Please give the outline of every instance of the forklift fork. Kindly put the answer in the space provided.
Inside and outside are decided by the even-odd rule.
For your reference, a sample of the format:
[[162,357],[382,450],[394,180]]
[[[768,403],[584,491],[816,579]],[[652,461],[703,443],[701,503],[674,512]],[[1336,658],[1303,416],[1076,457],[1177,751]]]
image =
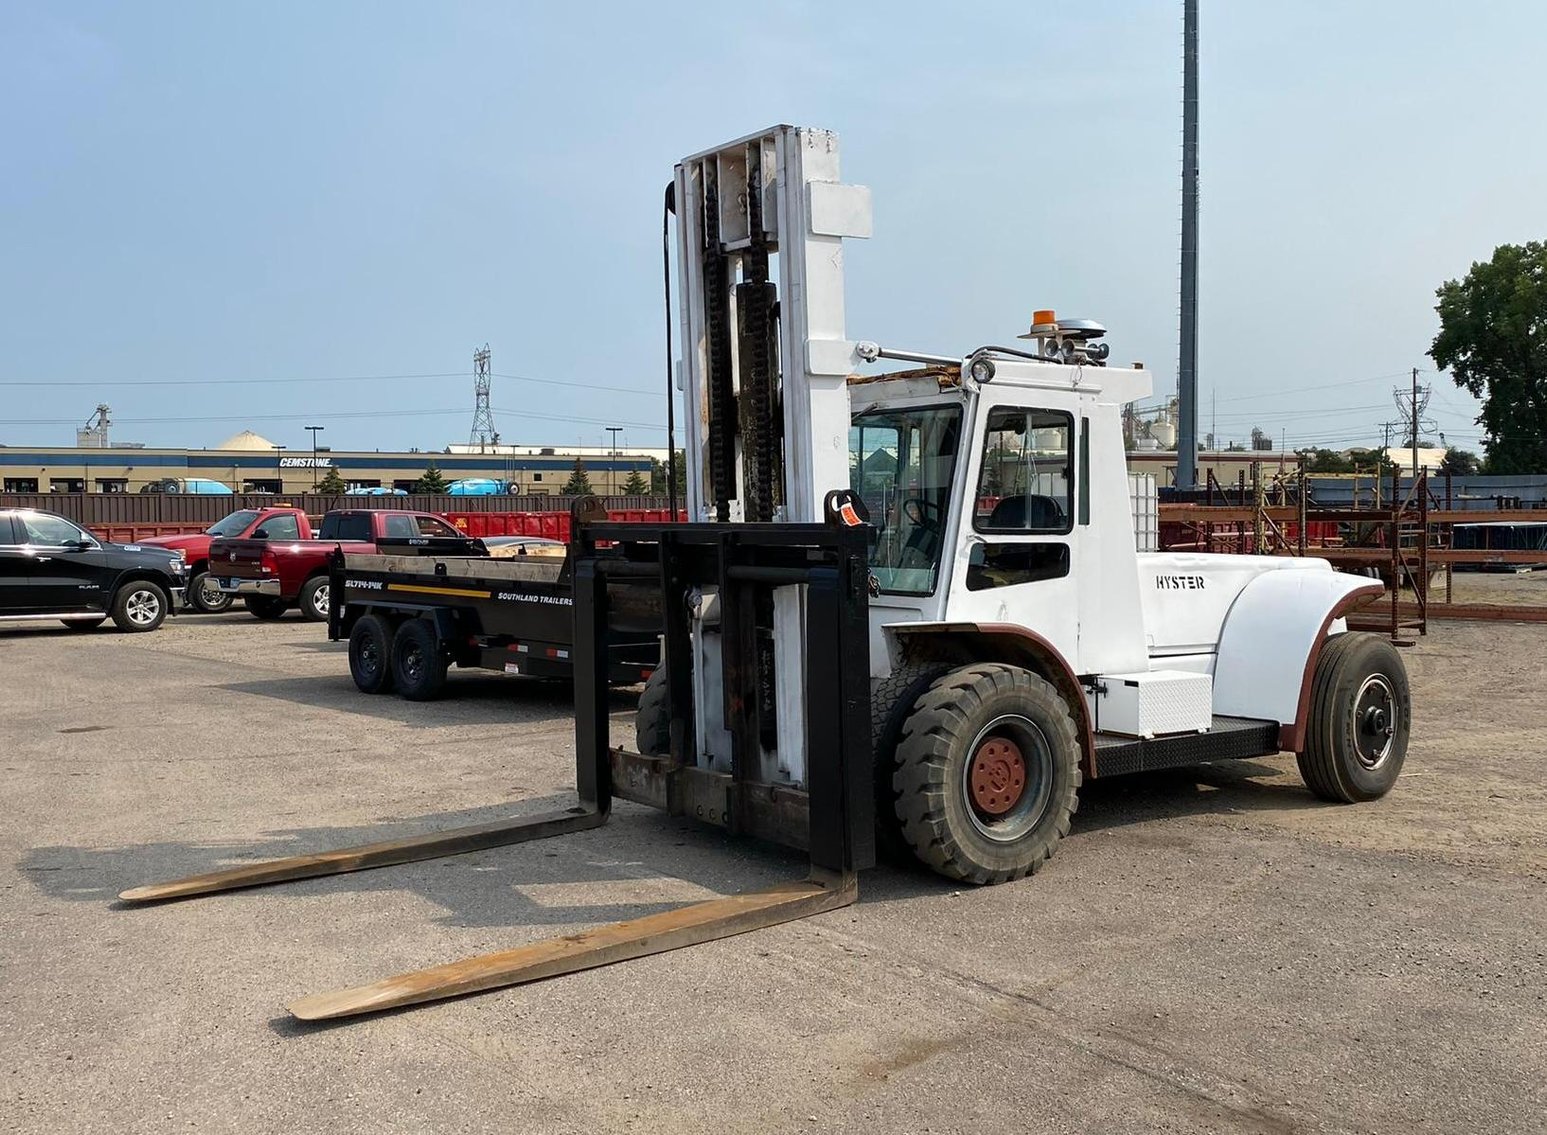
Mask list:
[[[579,808],[258,863],[125,890],[118,898],[132,905],[173,900],[460,854],[599,827],[610,817],[613,761],[660,761],[610,748],[608,692],[608,575],[623,587],[658,582],[668,626],[666,654],[678,667],[672,682],[674,756],[666,776],[707,775],[693,767],[681,738],[691,735],[691,699],[686,695],[687,635],[681,617],[686,585],[737,581],[740,587],[806,584],[808,806],[802,823],[766,835],[811,850],[810,877],[392,977],[365,986],[304,997],[288,1008],[303,1021],[348,1017],[516,985],[723,938],[849,905],[857,899],[857,870],[873,863],[871,795],[869,790],[868,667],[864,666],[866,607],[864,544],[855,532],[818,525],[754,526],[727,540],[723,525],[585,525],[574,574],[576,754]],[[735,829],[744,796],[768,789],[751,778],[749,761],[728,778],[726,822]],[[737,726],[739,747],[752,746],[755,722]],[[726,670],[752,665],[750,658],[726,656]],[[613,546],[599,552],[598,539]]]

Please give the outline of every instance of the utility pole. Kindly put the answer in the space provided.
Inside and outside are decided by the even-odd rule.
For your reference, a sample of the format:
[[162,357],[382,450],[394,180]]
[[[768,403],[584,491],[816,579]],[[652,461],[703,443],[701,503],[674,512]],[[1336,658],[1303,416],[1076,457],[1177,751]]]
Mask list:
[[612,490],[615,495],[617,491],[617,461],[618,457],[617,440],[617,435],[623,427],[606,427],[606,431],[610,434],[610,466],[609,473]]
[[1412,474],[1416,481],[1418,473],[1419,422],[1420,409],[1418,399],[1418,370],[1415,366],[1411,372],[1411,431]]
[[1197,245],[1198,213],[1198,0],[1184,0],[1184,77],[1180,310],[1180,354],[1178,371],[1177,486],[1186,490],[1196,487],[1197,423],[1198,250]]
[[312,447],[313,485],[314,493],[318,485],[318,451],[317,434],[326,428],[322,426],[310,425],[303,427],[311,433]]

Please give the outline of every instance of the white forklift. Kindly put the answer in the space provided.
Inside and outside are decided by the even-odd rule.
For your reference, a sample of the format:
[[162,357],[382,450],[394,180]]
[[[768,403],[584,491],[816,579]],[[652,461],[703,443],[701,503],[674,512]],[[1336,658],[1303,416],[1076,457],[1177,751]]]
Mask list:
[[[982,346],[963,355],[930,355],[845,338],[842,240],[871,235],[869,190],[839,182],[837,137],[827,131],[781,126],[685,160],[676,171],[684,384],[690,409],[687,454],[689,515],[704,522],[821,522],[827,491],[849,485],[870,519],[868,639],[877,821],[885,838],[951,879],[994,884],[1034,872],[1068,830],[1082,779],[1293,751],[1309,789],[1329,801],[1358,802],[1384,795],[1400,772],[1408,739],[1411,698],[1401,656],[1382,637],[1347,632],[1342,616],[1383,589],[1313,558],[1136,552],[1120,417],[1124,405],[1152,393],[1148,371],[1109,366],[1103,327],[1037,311],[1020,347]],[[779,745],[759,753],[766,782],[800,787],[803,773],[797,592],[776,593],[771,627]],[[693,763],[708,769],[732,767],[712,592],[694,606]],[[640,751],[665,752],[668,667],[653,676],[637,720]],[[917,364],[898,373],[865,373],[880,359]]]
[[[1343,614],[1384,589],[1311,558],[1137,553],[1120,425],[1122,405],[1151,392],[1146,371],[1108,366],[1102,327],[1038,312],[1020,347],[984,346],[959,356],[920,354],[845,337],[842,242],[871,234],[869,190],[840,182],[836,135],[780,125],[686,159],[677,166],[667,205],[676,214],[690,523],[658,526],[582,523],[573,561],[577,807],[545,815],[236,867],[123,892],[132,905],[376,867],[583,831],[604,823],[617,796],[809,851],[809,878],[306,998],[289,1006],[300,1019],[338,1018],[507,986],[736,934],[854,902],[859,871],[875,862],[876,837],[955,880],[996,884],[1036,871],[1068,830],[1082,779],[1293,751],[1310,790],[1333,802],[1372,800],[1389,790],[1404,761],[1412,706],[1404,666],[1389,641],[1346,631]],[[611,744],[607,652],[623,621],[655,603],[664,628],[662,660],[639,701],[635,752]],[[904,371],[870,373],[881,359],[910,364]]]

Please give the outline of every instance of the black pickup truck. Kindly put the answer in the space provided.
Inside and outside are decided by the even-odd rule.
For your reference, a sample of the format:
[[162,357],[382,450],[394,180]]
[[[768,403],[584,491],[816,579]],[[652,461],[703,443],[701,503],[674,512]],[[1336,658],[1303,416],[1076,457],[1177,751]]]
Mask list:
[[145,632],[157,629],[170,612],[181,606],[186,580],[186,565],[181,552],[104,542],[70,520],[48,512],[29,509],[0,509],[0,620],[61,621],[73,630],[91,630],[110,618],[122,632]]

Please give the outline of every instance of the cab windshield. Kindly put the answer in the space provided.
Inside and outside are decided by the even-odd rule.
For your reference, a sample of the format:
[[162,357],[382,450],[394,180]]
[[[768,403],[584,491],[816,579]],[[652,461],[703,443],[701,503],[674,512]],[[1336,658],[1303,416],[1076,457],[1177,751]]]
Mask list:
[[240,510],[230,514],[206,530],[206,534],[217,536],[237,536],[258,516],[257,510]]
[[870,555],[870,569],[883,593],[923,595],[934,593],[939,573],[961,425],[961,412],[958,406],[929,407],[877,409],[853,417],[849,437],[850,486],[867,505],[874,534]]

